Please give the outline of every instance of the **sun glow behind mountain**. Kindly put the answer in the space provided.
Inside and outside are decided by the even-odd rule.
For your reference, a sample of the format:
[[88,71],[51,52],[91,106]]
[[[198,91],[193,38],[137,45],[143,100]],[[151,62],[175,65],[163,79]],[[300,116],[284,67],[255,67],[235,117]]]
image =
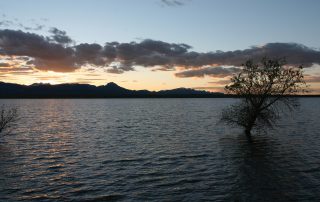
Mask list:
[[[115,1],[103,2],[95,1],[91,3],[80,1],[76,4],[77,9],[69,9],[75,7],[73,3],[60,1],[43,3],[39,1],[32,5],[21,1],[1,2],[0,39],[0,81],[23,84],[42,83],[58,84],[63,83],[85,83],[95,85],[103,85],[109,82],[115,82],[129,89],[140,89],[157,90],[184,87],[222,92],[232,75],[238,72],[244,62],[249,59],[258,60],[265,56],[273,58],[283,57],[287,59],[288,65],[305,67],[306,80],[310,85],[313,93],[320,93],[320,52],[318,48],[320,44],[317,37],[320,33],[320,28],[313,23],[315,12],[311,12],[317,5],[303,3],[292,4],[288,0],[274,6],[274,2],[269,2],[263,5],[251,2],[216,2],[205,0],[201,2],[189,1],[162,1],[154,2],[148,1],[134,2],[133,1]],[[261,15],[272,8],[276,17]],[[228,17],[222,17],[221,12],[227,9],[232,15]],[[260,16],[258,21],[254,13],[246,12],[254,9]],[[96,10],[91,15],[85,14],[87,9]],[[301,30],[310,30],[305,35],[301,35]],[[237,5],[235,9],[227,6],[231,3]],[[299,10],[301,16],[291,14]],[[255,34],[246,30],[257,30]],[[61,3],[65,7],[59,7],[57,2]],[[286,22],[287,26],[283,27],[281,22]],[[102,8],[108,8],[107,14]],[[58,7],[61,12],[57,15]],[[216,23],[210,19],[217,19]],[[290,32],[291,39],[287,39]],[[216,12],[211,12],[214,7]],[[34,11],[29,14],[28,10]]]

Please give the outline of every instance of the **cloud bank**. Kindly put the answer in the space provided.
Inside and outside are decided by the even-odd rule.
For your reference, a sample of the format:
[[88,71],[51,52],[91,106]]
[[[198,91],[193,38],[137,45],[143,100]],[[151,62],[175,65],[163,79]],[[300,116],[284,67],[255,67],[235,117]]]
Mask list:
[[203,77],[207,75],[210,76],[218,78],[223,78],[231,75],[240,71],[240,68],[232,67],[227,68],[218,66],[216,67],[207,67],[199,69],[194,69],[180,72],[175,74],[178,77]]
[[184,5],[185,2],[182,0],[161,0],[162,5],[169,6],[180,6]]
[[[151,67],[159,71],[166,71],[175,70],[177,66],[184,71],[175,74],[178,77],[202,77],[206,75],[218,77],[224,77],[238,71],[238,67],[248,59],[259,60],[263,57],[278,58],[285,57],[287,61],[288,65],[309,67],[315,64],[320,64],[320,51],[300,44],[292,43],[268,43],[262,46],[254,46],[248,49],[231,51],[199,52],[192,51],[192,47],[186,44],[180,43],[170,43],[148,39],[138,42],[123,43],[115,42],[108,42],[103,45],[92,43],[87,43],[75,44],[73,40],[63,31],[53,27],[50,31],[51,36],[44,36],[19,30],[10,30],[8,29],[0,30],[0,57],[16,57],[25,58],[27,65],[42,71],[71,72],[88,65],[97,68],[105,68],[107,72],[119,74],[128,71],[133,71],[136,66]],[[225,66],[234,66],[231,68],[225,68]],[[1,61],[5,63],[8,61]]]

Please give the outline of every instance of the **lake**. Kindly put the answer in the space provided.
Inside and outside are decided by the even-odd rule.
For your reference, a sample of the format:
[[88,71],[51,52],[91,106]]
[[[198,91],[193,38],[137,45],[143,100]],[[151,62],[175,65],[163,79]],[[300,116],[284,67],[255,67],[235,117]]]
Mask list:
[[317,201],[320,197],[320,98],[300,98],[301,107],[293,113],[284,114],[276,129],[263,132],[254,132],[252,143],[247,141],[246,137],[241,129],[224,125],[219,122],[220,113],[223,108],[238,100],[229,98],[217,98],[215,99],[28,99],[14,100],[6,99],[0,100],[0,105],[13,106],[18,108],[20,118],[10,134],[0,140],[0,201],[165,201]]

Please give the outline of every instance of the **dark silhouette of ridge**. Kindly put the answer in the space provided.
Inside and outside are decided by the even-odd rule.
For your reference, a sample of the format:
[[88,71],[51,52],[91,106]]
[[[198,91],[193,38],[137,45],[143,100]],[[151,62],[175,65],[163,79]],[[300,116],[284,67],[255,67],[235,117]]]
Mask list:
[[198,90],[187,88],[180,88],[169,90],[154,91],[142,90],[130,90],[119,86],[115,83],[111,82],[105,85],[101,86],[96,86],[88,84],[62,84],[54,85],[41,83],[37,83],[30,85],[24,85],[9,83],[0,82],[0,98],[181,98],[194,98],[201,97],[205,98],[216,97],[226,97],[226,95],[222,93],[214,93],[206,91]]

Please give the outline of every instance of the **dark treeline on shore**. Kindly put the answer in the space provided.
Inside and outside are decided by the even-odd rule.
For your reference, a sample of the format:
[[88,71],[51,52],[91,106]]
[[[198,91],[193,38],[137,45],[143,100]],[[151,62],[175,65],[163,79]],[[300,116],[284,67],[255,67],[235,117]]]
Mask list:
[[9,83],[0,82],[0,98],[173,98],[177,97],[186,98],[196,98],[225,97],[226,95],[222,93],[214,93],[206,91],[203,91],[186,88],[180,88],[169,90],[154,91],[142,90],[131,90],[121,87],[116,84],[112,82],[102,86],[97,86],[86,84],[60,84],[56,85],[44,84],[40,84],[24,85]]
[[[116,84],[112,82],[102,86],[97,86],[86,84],[62,84],[56,85],[44,84],[40,84],[24,85],[9,83],[0,82],[0,98],[227,98],[236,97],[238,96],[230,95],[218,92],[210,92],[201,90],[197,90],[188,88],[180,88],[169,90],[154,91],[142,90],[131,90],[121,87]],[[320,95],[299,95],[305,97],[317,97]]]

